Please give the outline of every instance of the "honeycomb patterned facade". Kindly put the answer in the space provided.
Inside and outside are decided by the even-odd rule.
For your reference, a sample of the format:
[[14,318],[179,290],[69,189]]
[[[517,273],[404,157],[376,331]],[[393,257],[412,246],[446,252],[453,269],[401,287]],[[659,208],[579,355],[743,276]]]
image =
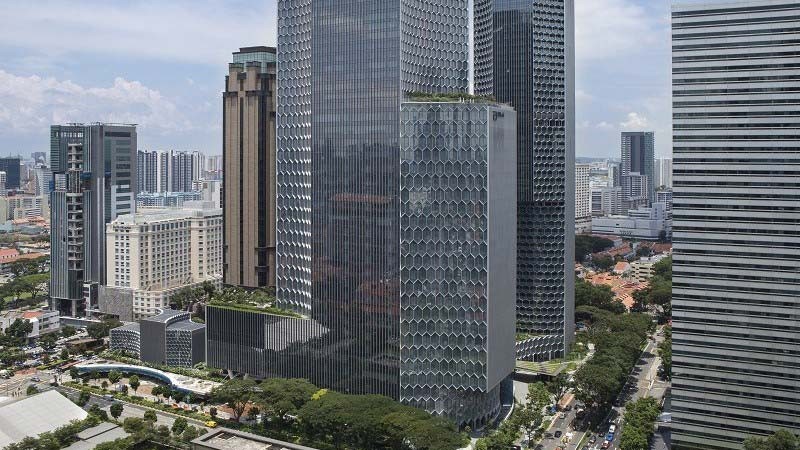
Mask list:
[[401,394],[403,401],[472,426],[481,426],[499,410],[501,383],[513,370],[514,353],[515,263],[515,231],[516,117],[512,108],[488,103],[403,103],[401,123],[401,334]]
[[562,356],[571,343],[574,327],[574,101],[573,0],[494,0],[494,93],[499,101],[509,103],[518,113],[518,174],[517,181],[518,203],[518,250],[517,323],[518,331],[537,336],[519,347],[525,350],[517,357],[539,361]]
[[[326,332],[290,348],[275,351],[274,359],[279,364],[255,373],[308,378],[320,385],[352,393],[377,393],[400,400],[400,310],[400,105],[408,92],[443,93],[491,93],[491,60],[476,61],[475,57],[489,58],[492,50],[491,0],[278,0],[277,107],[277,217],[277,299],[280,306],[302,314]],[[286,326],[304,328],[302,320]],[[226,335],[216,337],[223,349]],[[430,409],[448,414],[444,407]],[[237,361],[225,360],[234,367]]]

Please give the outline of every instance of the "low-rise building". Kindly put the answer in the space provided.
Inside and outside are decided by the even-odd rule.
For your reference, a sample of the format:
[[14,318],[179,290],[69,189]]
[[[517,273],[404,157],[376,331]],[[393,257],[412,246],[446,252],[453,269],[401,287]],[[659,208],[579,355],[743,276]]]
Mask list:
[[170,298],[180,290],[210,282],[219,287],[222,277],[222,211],[209,202],[187,202],[182,209],[156,208],[141,208],[136,214],[120,216],[106,227],[107,275],[107,286],[101,286],[98,304],[99,312],[117,315],[124,321],[153,315],[168,307]]
[[614,235],[632,239],[655,240],[671,237],[671,220],[667,217],[665,204],[656,202],[650,207],[630,210],[627,216],[615,215],[592,218],[592,230],[597,233]]
[[642,258],[630,264],[631,270],[631,276],[637,281],[641,282],[649,280],[653,275],[653,266],[667,256],[662,254],[649,257]]
[[17,320],[23,320],[32,323],[32,330],[26,337],[28,340],[37,339],[46,334],[56,332],[60,329],[59,314],[57,311],[43,310],[32,311],[10,310],[0,313],[0,332],[3,332]]
[[139,323],[132,323],[110,330],[110,350],[122,350],[146,362],[176,367],[191,367],[200,362],[205,362],[205,325],[191,321],[191,313],[184,311],[166,310],[159,315],[142,319]]

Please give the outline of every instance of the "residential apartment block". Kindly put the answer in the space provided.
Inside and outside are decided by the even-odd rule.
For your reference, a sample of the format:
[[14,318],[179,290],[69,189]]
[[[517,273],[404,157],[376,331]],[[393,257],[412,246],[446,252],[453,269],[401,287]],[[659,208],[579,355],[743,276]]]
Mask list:
[[673,329],[672,445],[674,449],[741,449],[747,436],[769,434],[780,428],[800,435],[800,322],[797,317],[800,298],[800,121],[798,115],[800,72],[800,2],[793,0],[750,0],[674,5],[672,12],[672,44],[674,196]]
[[[653,132],[623,132],[621,136],[621,151],[620,182],[626,197],[626,201],[642,197],[647,200],[639,206],[647,206],[654,200],[655,184],[655,141]],[[629,207],[636,207],[632,203]]]
[[592,203],[590,184],[590,170],[591,166],[588,164],[575,164],[575,212],[576,232],[583,233],[591,231]]

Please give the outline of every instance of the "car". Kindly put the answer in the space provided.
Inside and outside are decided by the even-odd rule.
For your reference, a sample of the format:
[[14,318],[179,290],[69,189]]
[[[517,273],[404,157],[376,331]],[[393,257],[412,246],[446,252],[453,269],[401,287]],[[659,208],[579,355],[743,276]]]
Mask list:
[[589,445],[588,444],[586,445],[581,449],[584,450],[591,450]]
[[609,428],[608,432],[613,434],[614,433],[616,432],[616,426],[615,424],[611,424]]
[[607,440],[602,443],[600,448],[603,449],[607,449],[609,448],[611,443]]
[[566,411],[570,411],[572,410],[572,406],[570,405],[566,405],[568,406],[565,406],[564,410]]
[[556,432],[555,430],[554,437],[556,438],[560,438],[562,435],[563,434],[562,431],[558,430]]
[[204,425],[209,428],[215,428],[218,426],[217,422],[216,422],[212,420],[207,420],[209,421],[204,422]]
[[566,413],[564,412],[562,412],[559,417],[561,418],[559,419],[566,419]]
[[102,397],[106,400],[112,401],[114,400],[114,396],[110,394],[106,394]]
[[588,442],[591,444],[592,444],[596,443],[597,439],[597,436],[595,435],[591,435]]
[[31,378],[32,381],[37,382],[41,382],[41,379],[37,376],[35,376]]
[[613,433],[609,433],[605,436],[605,440],[610,442],[614,440],[614,435]]

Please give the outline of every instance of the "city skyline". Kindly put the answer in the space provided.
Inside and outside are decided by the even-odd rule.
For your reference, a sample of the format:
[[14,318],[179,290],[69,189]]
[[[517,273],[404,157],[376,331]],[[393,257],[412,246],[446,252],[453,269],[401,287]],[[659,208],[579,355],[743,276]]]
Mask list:
[[[219,81],[232,49],[247,45],[275,45],[275,0],[247,6],[256,10],[244,18],[235,15],[237,0],[219,1],[186,7],[179,2],[163,7],[152,4],[103,4],[103,13],[89,2],[74,6],[55,1],[45,13],[25,4],[7,5],[15,21],[0,32],[0,135],[4,136],[0,156],[20,154],[26,158],[31,152],[47,150],[48,124],[95,121],[137,123],[140,149],[172,149],[197,150],[209,155],[222,154],[221,102]],[[618,153],[620,131],[656,131],[656,157],[671,155],[669,104],[669,3],[640,0],[587,0],[576,1],[576,156],[615,157]],[[99,13],[131,19],[111,27],[95,19]],[[92,28],[92,33],[69,33],[66,25]],[[633,72],[625,65],[632,59],[639,65]],[[217,32],[235,26],[237,33]],[[60,17],[45,27],[42,20]]]

